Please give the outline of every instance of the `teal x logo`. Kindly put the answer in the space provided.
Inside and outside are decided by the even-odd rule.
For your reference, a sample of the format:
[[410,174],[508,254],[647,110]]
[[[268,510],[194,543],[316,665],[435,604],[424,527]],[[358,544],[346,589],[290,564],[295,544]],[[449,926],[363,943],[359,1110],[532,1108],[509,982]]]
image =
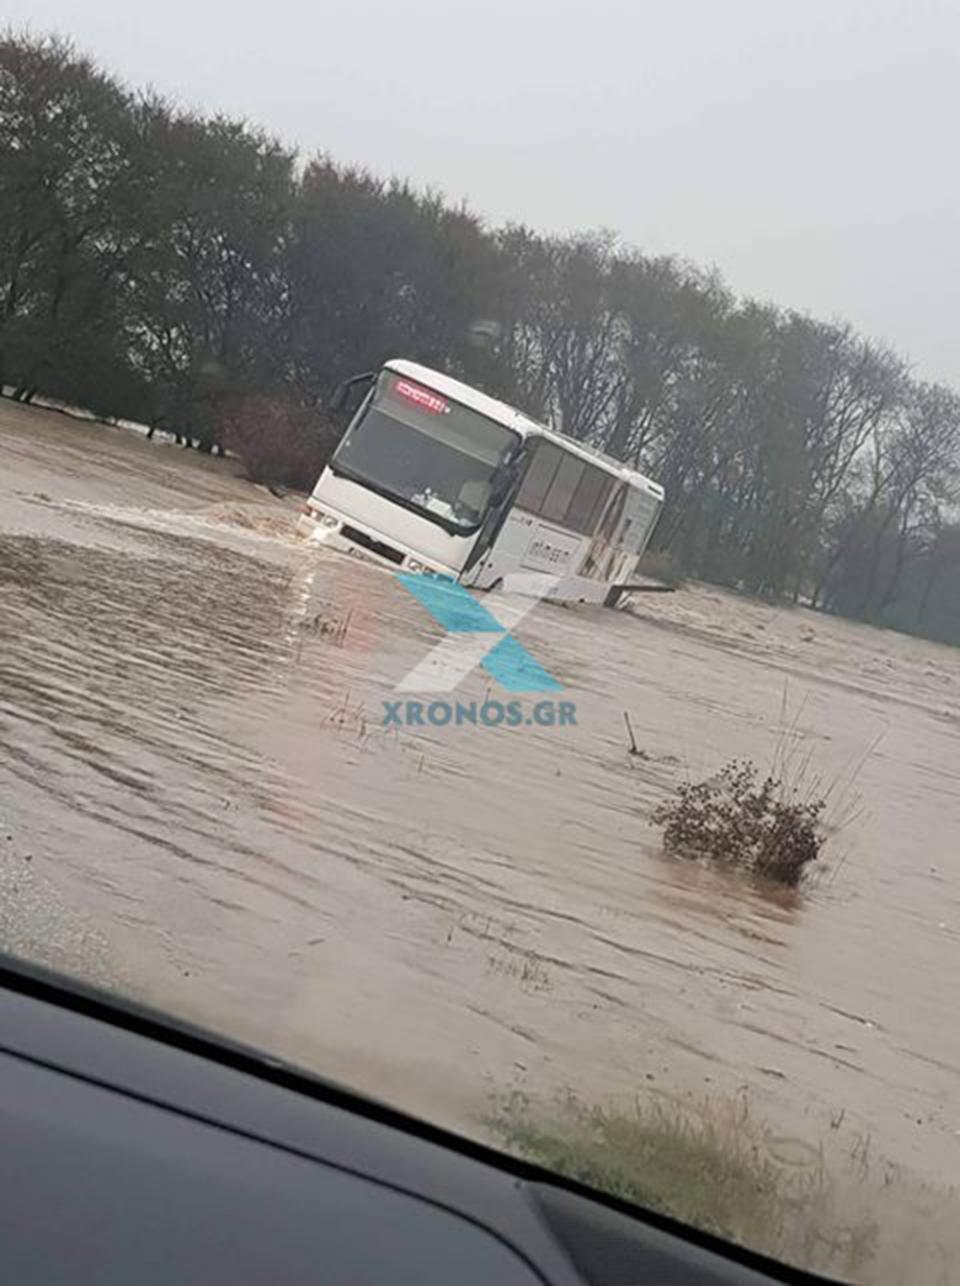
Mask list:
[[533,596],[528,585],[525,595],[502,593],[497,596],[498,610],[508,623],[504,624],[460,584],[448,577],[400,573],[397,578],[447,633],[437,646],[398,685],[399,690],[426,692],[450,692],[479,665],[504,688],[514,693],[556,692],[563,688],[510,632],[556,581],[538,576]]

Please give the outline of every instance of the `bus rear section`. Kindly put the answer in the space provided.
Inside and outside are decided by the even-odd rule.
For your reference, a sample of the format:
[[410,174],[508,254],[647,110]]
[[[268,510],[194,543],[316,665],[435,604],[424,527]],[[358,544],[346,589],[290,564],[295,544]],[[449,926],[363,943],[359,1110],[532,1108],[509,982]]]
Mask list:
[[488,589],[518,576],[540,575],[552,581],[546,596],[563,601],[604,602],[611,586],[631,581],[655,525],[663,501],[663,489],[646,477],[553,431],[543,430],[527,438],[524,470],[511,505],[494,540],[461,579],[477,588]]

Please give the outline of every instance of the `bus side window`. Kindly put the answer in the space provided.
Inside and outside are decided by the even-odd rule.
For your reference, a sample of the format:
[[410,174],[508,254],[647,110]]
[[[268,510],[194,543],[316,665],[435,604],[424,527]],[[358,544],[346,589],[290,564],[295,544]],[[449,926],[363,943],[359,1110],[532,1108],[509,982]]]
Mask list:
[[613,479],[600,469],[587,465],[567,510],[565,525],[581,533],[592,534],[600,517],[603,505],[613,485]]
[[564,454],[542,506],[542,516],[559,524],[565,524],[568,509],[581,479],[585,468],[584,462],[577,457]]
[[561,461],[562,455],[559,449],[550,443],[540,440],[532,452],[532,456],[515,502],[516,506],[536,514],[541,512],[542,506]]
[[517,507],[578,532],[592,535],[601,519],[616,481],[608,473],[542,439],[532,450],[530,462],[515,501]]

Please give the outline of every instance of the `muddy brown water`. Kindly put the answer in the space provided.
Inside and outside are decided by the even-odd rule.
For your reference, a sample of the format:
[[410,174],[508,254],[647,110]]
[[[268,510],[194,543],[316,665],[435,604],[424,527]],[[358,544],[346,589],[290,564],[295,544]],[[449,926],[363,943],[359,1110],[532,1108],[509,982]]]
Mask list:
[[[437,626],[388,571],[306,547],[292,536],[296,505],[240,480],[233,465],[57,414],[0,407],[0,944],[260,1045],[449,1126],[475,1132],[490,1094],[518,1089],[543,1098],[567,1088],[598,1102],[649,1087],[696,1095],[748,1095],[775,1135],[815,1148],[869,1145],[888,1167],[943,1189],[960,1170],[960,652],[798,611],[779,611],[699,587],[640,601],[630,613],[540,605],[517,632],[577,705],[577,726],[384,728],[382,714],[398,680],[441,638]],[[709,773],[736,755],[767,763],[786,746],[808,780],[856,779],[844,802],[859,813],[828,845],[823,873],[803,896],[764,896],[741,881],[661,856],[648,813],[683,776]],[[456,693],[463,702],[497,694],[479,670]],[[627,755],[623,711],[629,710],[642,756]]]

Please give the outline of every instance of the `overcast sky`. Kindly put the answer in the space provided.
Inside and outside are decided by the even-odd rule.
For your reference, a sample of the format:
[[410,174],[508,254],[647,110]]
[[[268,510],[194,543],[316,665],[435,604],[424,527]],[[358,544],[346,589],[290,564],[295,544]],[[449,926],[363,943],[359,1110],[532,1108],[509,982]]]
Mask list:
[[493,220],[520,220],[542,229],[611,228],[649,252],[672,252],[719,268],[735,290],[829,317],[844,318],[910,356],[921,374],[960,383],[956,317],[960,278],[960,171],[956,152],[960,107],[960,0],[508,0],[465,5],[454,0],[231,1],[223,0],[7,0],[6,13],[15,24],[60,31],[132,83],[149,84],[191,106],[245,116],[300,146],[438,187]]

